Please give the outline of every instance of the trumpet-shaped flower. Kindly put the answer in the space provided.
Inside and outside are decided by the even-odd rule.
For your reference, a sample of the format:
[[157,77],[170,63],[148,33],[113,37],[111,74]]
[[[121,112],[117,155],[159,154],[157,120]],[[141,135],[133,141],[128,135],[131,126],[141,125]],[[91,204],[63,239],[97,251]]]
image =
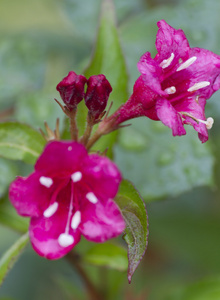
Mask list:
[[61,257],[68,253],[80,240],[82,234],[88,240],[96,242],[103,242],[122,233],[125,227],[125,223],[122,217],[118,207],[113,200],[117,193],[119,185],[121,180],[121,176],[115,164],[111,162],[108,158],[94,154],[89,155],[84,146],[76,142],[62,141],[53,141],[48,144],[37,161],[35,167],[35,171],[29,176],[25,178],[19,177],[11,184],[9,194],[10,200],[20,215],[31,217],[29,230],[30,238],[33,247],[38,254],[49,259],[56,259]]
[[141,74],[135,83],[133,93],[128,101],[116,112],[118,124],[132,118],[142,116],[146,116],[154,120],[160,120],[167,126],[171,128],[174,136],[186,134],[184,124],[192,125],[199,134],[199,139],[203,142],[208,141],[208,134],[207,129],[212,128],[213,119],[209,117],[206,121],[204,110],[207,99],[216,91],[220,88],[220,56],[202,48],[190,48],[189,44],[183,31],[174,29],[163,20],[158,22],[159,29],[157,34],[156,43],[156,48],[158,52],[154,58],[151,58],[151,54],[147,52],[141,57],[138,63],[138,68]]

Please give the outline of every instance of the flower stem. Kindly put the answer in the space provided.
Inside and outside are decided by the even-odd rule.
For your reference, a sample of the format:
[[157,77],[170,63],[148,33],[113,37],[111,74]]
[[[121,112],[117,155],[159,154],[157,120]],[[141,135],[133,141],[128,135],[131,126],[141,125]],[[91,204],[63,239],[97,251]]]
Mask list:
[[76,119],[77,108],[76,108],[72,111],[71,112],[70,116],[69,114],[70,124],[70,129],[71,139],[75,141],[79,140],[78,139],[78,130],[77,126]]
[[90,113],[88,113],[87,118],[87,122],[86,129],[83,135],[80,140],[81,143],[86,146],[91,135],[94,124],[94,121]]
[[102,133],[97,130],[89,140],[86,147],[88,150],[96,143],[96,141],[104,134]]
[[83,268],[82,267],[79,262],[79,256],[73,252],[71,252],[66,255],[66,258],[70,263],[77,271],[84,283],[89,297],[89,300],[103,300],[103,298],[101,294],[94,285],[91,281],[90,279]]

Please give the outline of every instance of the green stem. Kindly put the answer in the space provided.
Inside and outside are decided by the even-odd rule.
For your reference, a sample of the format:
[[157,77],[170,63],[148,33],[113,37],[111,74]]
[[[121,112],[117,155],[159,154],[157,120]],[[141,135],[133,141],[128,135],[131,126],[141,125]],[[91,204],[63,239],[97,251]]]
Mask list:
[[85,131],[83,135],[80,140],[81,143],[86,146],[91,135],[94,124],[94,120],[90,114],[91,113],[88,113],[87,118],[87,123]]

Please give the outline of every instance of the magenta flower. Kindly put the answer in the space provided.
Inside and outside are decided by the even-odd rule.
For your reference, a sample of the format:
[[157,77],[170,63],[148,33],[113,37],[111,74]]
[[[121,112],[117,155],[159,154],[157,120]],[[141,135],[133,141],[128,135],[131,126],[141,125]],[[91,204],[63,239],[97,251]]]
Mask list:
[[134,86],[133,93],[130,98],[116,113],[118,116],[117,125],[129,119],[141,116],[146,116],[154,120],[160,120],[167,126],[171,128],[174,136],[186,134],[184,124],[192,125],[199,134],[199,139],[203,142],[208,141],[208,134],[207,129],[211,128],[213,122],[212,118],[205,119],[205,115],[204,110],[207,99],[216,91],[220,88],[220,56],[204,49],[190,47],[183,31],[174,29],[163,20],[158,22],[159,29],[157,34],[156,43],[156,48],[158,52],[154,58],[151,58],[151,54],[147,52],[142,56],[138,64],[138,69],[142,75],[137,80]]
[[37,161],[35,167],[35,171],[28,178],[19,177],[11,184],[9,194],[10,200],[20,215],[31,217],[29,230],[30,238],[33,247],[38,254],[49,259],[56,259],[61,257],[68,253],[80,240],[81,234],[90,241],[99,242],[103,242],[111,238],[118,236],[125,228],[125,224],[118,207],[113,200],[117,193],[119,185],[121,180],[121,176],[116,166],[108,158],[94,154],[88,154],[84,146],[75,142],[53,141],[46,146],[42,154]]

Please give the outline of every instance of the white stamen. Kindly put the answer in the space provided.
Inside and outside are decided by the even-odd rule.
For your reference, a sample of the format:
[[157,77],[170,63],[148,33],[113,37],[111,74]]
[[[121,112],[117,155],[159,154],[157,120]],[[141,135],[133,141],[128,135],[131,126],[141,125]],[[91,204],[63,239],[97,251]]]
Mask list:
[[81,213],[80,211],[76,211],[72,218],[71,224],[71,228],[74,229],[76,229],[79,225],[81,222]]
[[78,171],[74,173],[71,175],[71,178],[73,182],[77,182],[81,180],[82,178],[82,173]]
[[174,53],[171,53],[171,55],[168,59],[164,59],[160,64],[160,67],[164,68],[162,69],[169,67],[172,62],[174,58]]
[[58,203],[56,202],[55,202],[47,208],[44,212],[44,214],[43,212],[44,217],[48,218],[50,217],[57,211],[58,207]]
[[198,119],[198,121],[204,124],[205,124],[207,129],[211,129],[213,125],[214,121],[215,120],[211,117],[209,117],[209,119],[208,117],[206,121]]
[[86,197],[91,203],[96,204],[98,201],[97,197],[95,196],[93,192],[90,192],[86,194]]
[[72,150],[72,146],[70,146],[67,148],[69,152],[70,151]]
[[53,182],[52,178],[48,177],[41,176],[39,179],[40,183],[44,186],[48,188],[50,188],[53,183]]
[[73,244],[74,243],[74,239],[73,236],[70,235],[66,233],[62,233],[58,238],[58,242],[61,247],[67,247]]
[[210,82],[206,81],[203,81],[195,84],[186,91],[190,92],[197,91],[199,89],[206,87],[210,85]]
[[176,90],[175,86],[171,86],[171,87],[165,89],[164,91],[168,94],[173,94],[177,91]]
[[181,65],[178,67],[176,71],[180,71],[186,69],[187,68],[195,62],[197,58],[198,57],[194,56],[192,57],[187,60]]
[[197,123],[201,123],[205,124],[207,129],[211,129],[214,122],[214,119],[211,117],[207,118],[207,120],[204,120],[198,119],[192,115],[186,112],[180,112],[181,115],[190,117],[191,118],[197,122]]

